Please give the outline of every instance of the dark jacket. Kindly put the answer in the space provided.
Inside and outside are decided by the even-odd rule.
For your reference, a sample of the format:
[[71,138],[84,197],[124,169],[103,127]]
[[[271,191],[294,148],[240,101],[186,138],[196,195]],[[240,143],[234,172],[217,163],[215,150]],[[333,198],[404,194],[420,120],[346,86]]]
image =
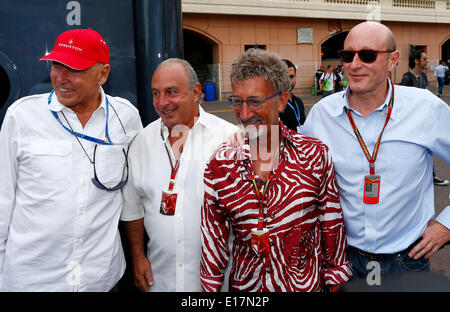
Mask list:
[[412,72],[408,71],[403,76],[400,85],[421,88],[426,88],[428,85],[428,80],[426,74],[423,72],[420,73],[419,80]]
[[[297,131],[298,122],[296,117],[296,113],[294,111],[290,106],[291,105],[286,104],[286,108],[285,108],[284,112],[283,112],[279,114],[280,118],[284,125],[291,129],[295,131]],[[300,113],[300,126],[301,124],[302,126],[305,121],[306,117],[304,105],[301,99],[297,97],[294,95],[292,95],[292,100],[291,104],[297,112],[298,113]]]

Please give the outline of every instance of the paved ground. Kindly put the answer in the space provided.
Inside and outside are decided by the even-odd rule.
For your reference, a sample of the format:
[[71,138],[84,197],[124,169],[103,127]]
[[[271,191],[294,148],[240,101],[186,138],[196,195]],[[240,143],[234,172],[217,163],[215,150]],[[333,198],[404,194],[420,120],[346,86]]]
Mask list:
[[[431,269],[432,271],[441,273],[450,279],[450,246],[447,246],[439,251],[431,260]],[[201,105],[205,110],[214,114],[232,123],[237,123],[233,112],[227,101],[215,101],[213,102],[206,102]],[[444,208],[450,204],[450,186],[435,186],[435,205],[437,215]],[[437,175],[448,180],[450,179],[450,166],[448,165],[442,160],[435,156],[435,170]],[[307,94],[297,93],[302,99],[305,105],[306,115],[312,106],[320,100],[321,96],[312,96],[311,94]],[[450,104],[450,86],[446,85],[444,90],[444,94],[442,98],[447,104]],[[437,94],[437,88],[433,86],[429,88],[433,93]]]

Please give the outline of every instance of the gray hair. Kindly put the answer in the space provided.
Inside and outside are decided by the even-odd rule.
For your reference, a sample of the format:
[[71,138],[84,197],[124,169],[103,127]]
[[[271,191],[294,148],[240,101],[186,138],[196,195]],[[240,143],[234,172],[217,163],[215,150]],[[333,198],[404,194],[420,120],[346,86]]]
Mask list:
[[178,63],[178,64],[182,65],[185,70],[186,74],[188,78],[188,82],[190,87],[191,92],[194,88],[199,82],[197,75],[190,63],[183,59],[177,58],[169,58],[160,63],[157,68],[158,69],[167,65],[170,64]]
[[231,83],[241,82],[245,80],[257,77],[263,77],[273,88],[275,92],[289,92],[291,86],[288,73],[288,67],[277,54],[264,50],[251,48],[243,53],[240,57],[238,57],[232,65],[231,74]]

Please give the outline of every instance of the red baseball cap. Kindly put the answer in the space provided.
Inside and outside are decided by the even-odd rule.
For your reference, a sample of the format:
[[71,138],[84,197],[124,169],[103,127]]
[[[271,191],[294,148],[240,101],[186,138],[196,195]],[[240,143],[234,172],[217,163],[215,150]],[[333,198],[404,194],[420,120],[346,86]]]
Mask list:
[[40,60],[55,61],[63,64],[76,70],[84,70],[99,62],[105,64],[109,64],[110,56],[108,46],[99,33],[90,28],[88,29],[75,29],[64,32],[57,38],[53,51],[41,58]]

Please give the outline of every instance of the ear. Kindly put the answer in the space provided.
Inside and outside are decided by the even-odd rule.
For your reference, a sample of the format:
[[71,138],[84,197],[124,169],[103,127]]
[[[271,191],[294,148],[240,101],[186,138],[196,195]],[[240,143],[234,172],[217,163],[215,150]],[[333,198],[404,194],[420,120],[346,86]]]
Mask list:
[[99,74],[99,79],[98,81],[99,85],[104,85],[108,79],[111,68],[109,64],[102,64],[102,67]]
[[284,111],[286,107],[288,98],[289,98],[289,92],[285,91],[287,92],[282,92],[280,95],[280,100],[278,102],[278,112],[280,113]]
[[400,54],[398,50],[396,50],[390,54],[388,67],[388,71],[391,72],[393,71],[397,64],[400,56]]
[[197,103],[200,99],[202,91],[202,85],[199,83],[197,83],[194,87],[193,91],[194,95],[194,98]]

